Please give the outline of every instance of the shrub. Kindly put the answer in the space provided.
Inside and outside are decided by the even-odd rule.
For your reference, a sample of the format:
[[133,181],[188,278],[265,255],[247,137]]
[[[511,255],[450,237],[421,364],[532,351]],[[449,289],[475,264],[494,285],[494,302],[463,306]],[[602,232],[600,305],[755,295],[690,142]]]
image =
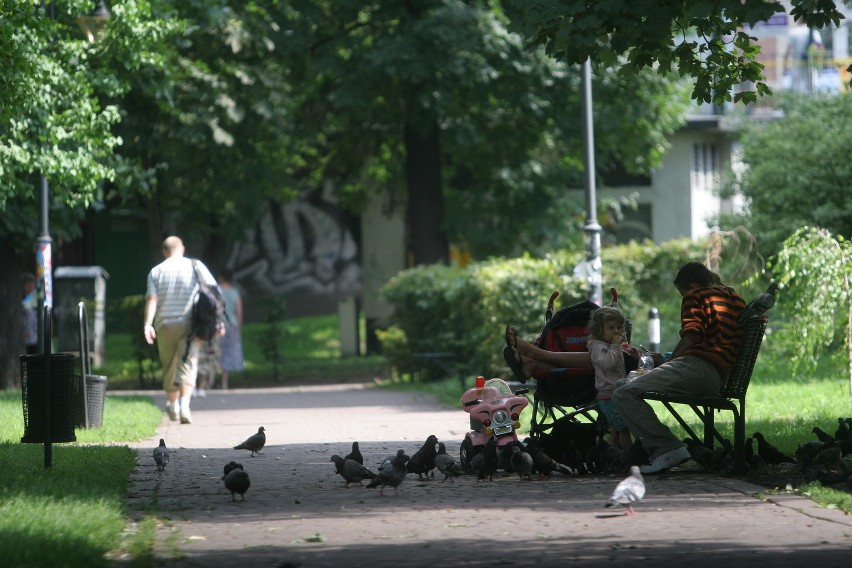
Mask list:
[[[506,372],[502,356],[504,326],[510,323],[517,327],[522,336],[532,338],[540,332],[548,299],[553,290],[559,290],[557,309],[586,299],[586,282],[573,274],[574,267],[583,259],[583,251],[561,251],[542,258],[493,259],[474,263],[465,268],[440,266],[423,266],[404,271],[389,281],[383,289],[381,295],[394,306],[394,330],[378,334],[389,362],[401,372],[418,368],[411,354],[418,352],[455,352],[460,356],[462,372],[495,376]],[[707,244],[684,239],[657,245],[650,242],[616,246],[602,250],[604,300],[608,301],[610,287],[618,288],[621,308],[634,324],[634,343],[646,343],[647,310],[653,306],[660,309],[664,346],[673,345],[678,335],[680,299],[672,285],[675,272],[685,261],[705,259]]]

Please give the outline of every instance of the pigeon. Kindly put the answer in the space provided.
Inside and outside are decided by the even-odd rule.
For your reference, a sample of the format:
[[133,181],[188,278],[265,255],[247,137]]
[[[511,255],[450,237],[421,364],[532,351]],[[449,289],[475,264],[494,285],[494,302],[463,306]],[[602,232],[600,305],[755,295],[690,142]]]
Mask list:
[[241,495],[241,500],[244,500],[244,493],[250,488],[250,482],[248,474],[244,470],[241,464],[232,461],[224,466],[224,473],[223,478],[226,489],[231,493],[232,501],[236,501],[235,496],[237,493]]
[[435,459],[436,468],[440,472],[444,474],[444,479],[441,481],[445,482],[449,478],[452,482],[459,476],[465,473],[465,470],[460,462],[448,454],[444,443],[440,442],[438,445],[438,450]]
[[607,508],[618,506],[623,506],[625,515],[632,515],[636,513],[631,505],[640,501],[644,497],[645,491],[645,484],[639,466],[634,465],[630,467],[630,475],[618,483],[615,489],[606,504]]
[[741,323],[747,321],[749,317],[762,315],[775,305],[775,294],[778,288],[778,283],[772,282],[769,286],[766,291],[762,293],[752,300],[740,314],[737,321]]
[[429,435],[421,448],[412,455],[407,465],[407,471],[410,473],[417,473],[420,480],[424,479],[422,478],[425,473],[428,480],[430,473],[435,467],[435,457],[437,453],[436,447],[438,443],[438,438],[434,435]]
[[773,465],[784,463],[795,463],[794,459],[786,455],[768,442],[760,432],[754,432],[753,436],[757,443],[757,453],[760,458],[767,463]]
[[838,418],[838,427],[834,434],[834,438],[839,441],[843,441],[850,435],[850,431],[849,427],[846,423],[848,419]]
[[497,471],[499,458],[498,457],[496,438],[489,438],[483,449],[470,460],[471,471],[476,474],[478,480],[486,480],[493,481],[493,474]]
[[588,469],[591,473],[602,473],[604,470],[604,453],[608,445],[605,439],[600,439],[597,443],[591,446],[587,451],[585,457],[585,462]]
[[819,452],[814,458],[814,462],[821,465],[828,466],[840,463],[843,455],[839,442],[834,442],[830,444],[826,444],[824,449]]
[[836,437],[832,436],[817,426],[814,426],[812,431],[817,437],[819,441],[826,443],[835,442]]
[[520,480],[529,479],[533,466],[533,459],[531,455],[524,451],[522,447],[516,444],[510,444],[512,454],[510,459],[513,472],[518,474]]
[[507,473],[511,473],[513,472],[511,463],[511,459],[513,452],[512,448],[513,444],[505,444],[498,452],[498,469],[500,469]]
[[683,441],[691,455],[692,459],[706,470],[711,471],[717,471],[723,469],[726,464],[726,453],[719,449],[715,450],[711,449],[690,437],[685,437]]
[[238,445],[233,447],[233,449],[245,449],[251,452],[251,457],[254,457],[255,454],[259,454],[261,449],[264,447],[266,441],[265,428],[261,426],[256,434],[254,434]]
[[806,482],[811,482],[816,481],[825,486],[842,483],[847,477],[848,473],[844,471],[841,467],[831,466],[826,466],[815,464],[803,467],[802,475]]
[[336,471],[346,482],[344,486],[348,488],[349,484],[357,482],[360,487],[363,480],[376,478],[376,474],[358,462],[352,459],[343,458],[336,454],[331,456],[330,461],[335,464]]
[[359,447],[359,443],[353,440],[350,453],[343,457],[344,460],[353,460],[358,463],[363,465],[363,457],[361,453]]
[[573,473],[571,469],[565,465],[559,463],[543,451],[540,446],[540,439],[533,437],[527,437],[524,441],[527,451],[533,456],[535,469],[539,472],[540,478],[549,477],[554,470],[556,470],[569,475]]
[[383,491],[385,487],[393,487],[395,495],[399,495],[398,488],[407,475],[407,464],[410,459],[401,448],[395,456],[389,457],[382,462],[375,477],[368,483],[367,488],[379,487],[379,494],[383,496]]
[[561,457],[561,462],[576,472],[582,474],[587,474],[588,470],[585,458],[582,452],[577,448],[575,440],[569,440],[567,448]]
[[754,440],[751,436],[745,440],[744,445],[744,455],[745,461],[749,466],[753,468],[757,467],[760,463],[760,458],[755,454],[754,447]]
[[795,452],[795,456],[796,460],[804,465],[811,465],[818,454],[826,447],[826,443],[821,441],[816,440],[814,441],[809,441],[804,444],[800,444]]
[[601,460],[604,473],[616,473],[624,470],[624,463],[627,452],[619,447],[606,444],[601,455]]
[[161,438],[159,441],[159,446],[153,450],[153,457],[159,471],[164,471],[165,467],[169,462],[170,456],[170,452],[166,445],[165,441]]
[[[841,448],[844,454],[852,454],[852,418],[845,418],[846,428],[846,433],[845,437],[838,438],[841,444]],[[842,429],[837,433],[843,434]],[[838,423],[840,420],[838,418]]]

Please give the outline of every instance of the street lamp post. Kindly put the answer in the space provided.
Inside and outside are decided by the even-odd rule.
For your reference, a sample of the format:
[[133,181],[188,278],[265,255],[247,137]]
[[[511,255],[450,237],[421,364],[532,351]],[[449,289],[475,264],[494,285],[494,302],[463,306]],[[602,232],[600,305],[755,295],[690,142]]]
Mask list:
[[[43,172],[40,176],[40,232],[36,240],[36,277],[39,290],[39,314],[44,313],[44,307],[53,308],[53,269],[52,242],[49,225],[49,182]],[[103,26],[111,18],[111,13],[103,0],[99,0],[94,11],[87,15],[77,18],[77,22],[88,40],[92,43],[97,38]],[[43,330],[43,317],[39,317],[39,352],[49,353],[49,345],[44,345],[45,337]],[[41,2],[46,16],[52,20],[55,20],[55,9],[52,2]]]
[[583,138],[584,143],[585,186],[587,214],[584,229],[587,236],[586,273],[588,285],[587,292],[588,299],[602,306],[602,266],[600,254],[601,244],[600,236],[602,228],[598,222],[597,217],[595,166],[591,76],[591,62],[588,58],[582,65]]
[[[53,304],[52,255],[52,240],[49,229],[49,183],[43,172],[40,176],[40,188],[39,192],[40,206],[40,232],[36,239],[36,279],[39,298],[38,302],[39,324],[39,352],[49,353],[50,346],[45,344],[44,321],[43,313],[46,307],[51,309]],[[52,20],[55,19],[55,10],[52,2],[41,2],[46,16]]]

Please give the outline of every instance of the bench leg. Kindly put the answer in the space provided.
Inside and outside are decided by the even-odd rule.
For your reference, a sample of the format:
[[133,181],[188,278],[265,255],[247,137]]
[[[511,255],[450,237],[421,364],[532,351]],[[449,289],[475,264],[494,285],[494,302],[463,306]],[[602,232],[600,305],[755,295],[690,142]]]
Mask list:
[[733,450],[734,470],[737,474],[746,471],[745,454],[745,420],[744,411],[734,411],[734,446]]

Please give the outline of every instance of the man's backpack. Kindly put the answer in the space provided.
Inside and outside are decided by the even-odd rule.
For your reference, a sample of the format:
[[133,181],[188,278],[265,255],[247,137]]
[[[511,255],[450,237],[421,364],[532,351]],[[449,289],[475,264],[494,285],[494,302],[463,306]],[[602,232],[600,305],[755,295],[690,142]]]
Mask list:
[[208,285],[202,276],[195,259],[191,261],[200,287],[193,302],[192,315],[192,326],[190,336],[206,341],[211,341],[224,321],[224,300],[218,287]]

